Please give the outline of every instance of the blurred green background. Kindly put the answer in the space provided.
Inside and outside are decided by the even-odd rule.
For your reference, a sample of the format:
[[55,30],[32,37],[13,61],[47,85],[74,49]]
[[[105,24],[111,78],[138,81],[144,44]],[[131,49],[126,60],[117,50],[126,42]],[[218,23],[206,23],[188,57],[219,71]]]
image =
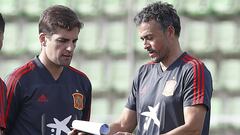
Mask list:
[[[38,19],[42,10],[51,5],[56,4],[66,5],[74,9],[85,24],[85,26],[80,33],[74,58],[71,65],[81,70],[87,74],[91,81],[93,86],[93,99],[91,120],[99,122],[110,122],[117,119],[125,105],[127,96],[130,90],[133,77],[138,67],[150,60],[149,59],[138,37],[133,18],[137,12],[149,3],[157,0],[0,0],[0,11],[3,15],[6,21],[6,25],[4,43],[0,58],[0,76],[4,79],[8,73],[29,60],[39,53],[40,49],[40,45],[38,39]],[[211,127],[210,135],[240,135],[240,0],[162,0],[173,4],[176,8],[181,18],[182,29],[180,39],[181,45],[183,49],[202,59],[213,75],[214,91],[212,101]]]

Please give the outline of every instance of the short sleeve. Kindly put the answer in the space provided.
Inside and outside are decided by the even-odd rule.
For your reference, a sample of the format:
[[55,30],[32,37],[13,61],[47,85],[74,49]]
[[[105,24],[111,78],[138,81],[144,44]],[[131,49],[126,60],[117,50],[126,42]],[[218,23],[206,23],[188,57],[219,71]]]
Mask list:
[[132,83],[132,86],[131,91],[128,97],[127,103],[125,107],[126,107],[132,110],[136,111],[137,107],[136,109],[137,105],[137,95],[139,87],[139,77],[140,69],[142,68],[140,68],[137,73],[136,73]]
[[188,106],[197,105],[201,104],[207,107],[207,109],[210,109],[210,102],[212,95],[213,88],[212,87],[212,78],[210,73],[207,68],[206,68],[202,62],[193,62],[191,65],[191,66],[186,73],[185,78],[185,86],[183,92],[184,93],[183,98],[184,106]]

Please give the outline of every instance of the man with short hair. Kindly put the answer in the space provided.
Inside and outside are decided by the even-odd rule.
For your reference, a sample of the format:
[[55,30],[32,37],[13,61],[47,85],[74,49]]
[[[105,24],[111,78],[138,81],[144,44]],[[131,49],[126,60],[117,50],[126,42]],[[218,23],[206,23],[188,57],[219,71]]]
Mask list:
[[149,5],[139,12],[134,19],[138,29],[139,35],[143,42],[143,46],[153,61],[140,67],[133,82],[132,91],[130,92],[126,106],[119,120],[112,124],[110,134],[121,135],[131,134],[136,129],[136,135],[143,135],[209,135],[210,116],[212,91],[212,78],[210,73],[203,63],[203,62],[187,53],[182,51],[180,46],[179,39],[181,27],[180,24],[180,19],[172,5],[160,2],[156,2]]
[[92,89],[91,84],[87,76],[82,72],[70,66],[73,55],[80,30],[83,26],[83,24],[79,19],[74,11],[65,6],[58,5],[54,5],[43,11],[39,21],[39,39],[41,47],[41,51],[39,55],[11,73],[8,78],[6,84],[8,89],[7,93],[8,103],[6,115],[7,125],[6,133],[9,135],[62,135],[67,134],[70,130],[72,121],[77,119],[87,121],[90,119],[91,103],[91,97]]

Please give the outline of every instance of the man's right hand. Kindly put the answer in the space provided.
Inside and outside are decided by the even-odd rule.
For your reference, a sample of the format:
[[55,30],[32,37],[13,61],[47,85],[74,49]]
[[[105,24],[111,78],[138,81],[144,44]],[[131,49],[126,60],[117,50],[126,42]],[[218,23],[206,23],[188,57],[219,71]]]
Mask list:
[[67,134],[69,135],[78,135],[78,131],[74,129]]

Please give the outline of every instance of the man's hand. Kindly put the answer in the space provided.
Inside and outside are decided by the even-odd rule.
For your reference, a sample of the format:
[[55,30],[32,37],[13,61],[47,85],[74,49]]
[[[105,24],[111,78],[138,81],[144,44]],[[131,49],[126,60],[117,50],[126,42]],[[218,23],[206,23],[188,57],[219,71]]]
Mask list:
[[74,129],[67,134],[69,135],[78,135],[79,131],[78,131]]
[[84,133],[75,129],[74,129],[67,134],[69,135],[86,135],[86,133]]

